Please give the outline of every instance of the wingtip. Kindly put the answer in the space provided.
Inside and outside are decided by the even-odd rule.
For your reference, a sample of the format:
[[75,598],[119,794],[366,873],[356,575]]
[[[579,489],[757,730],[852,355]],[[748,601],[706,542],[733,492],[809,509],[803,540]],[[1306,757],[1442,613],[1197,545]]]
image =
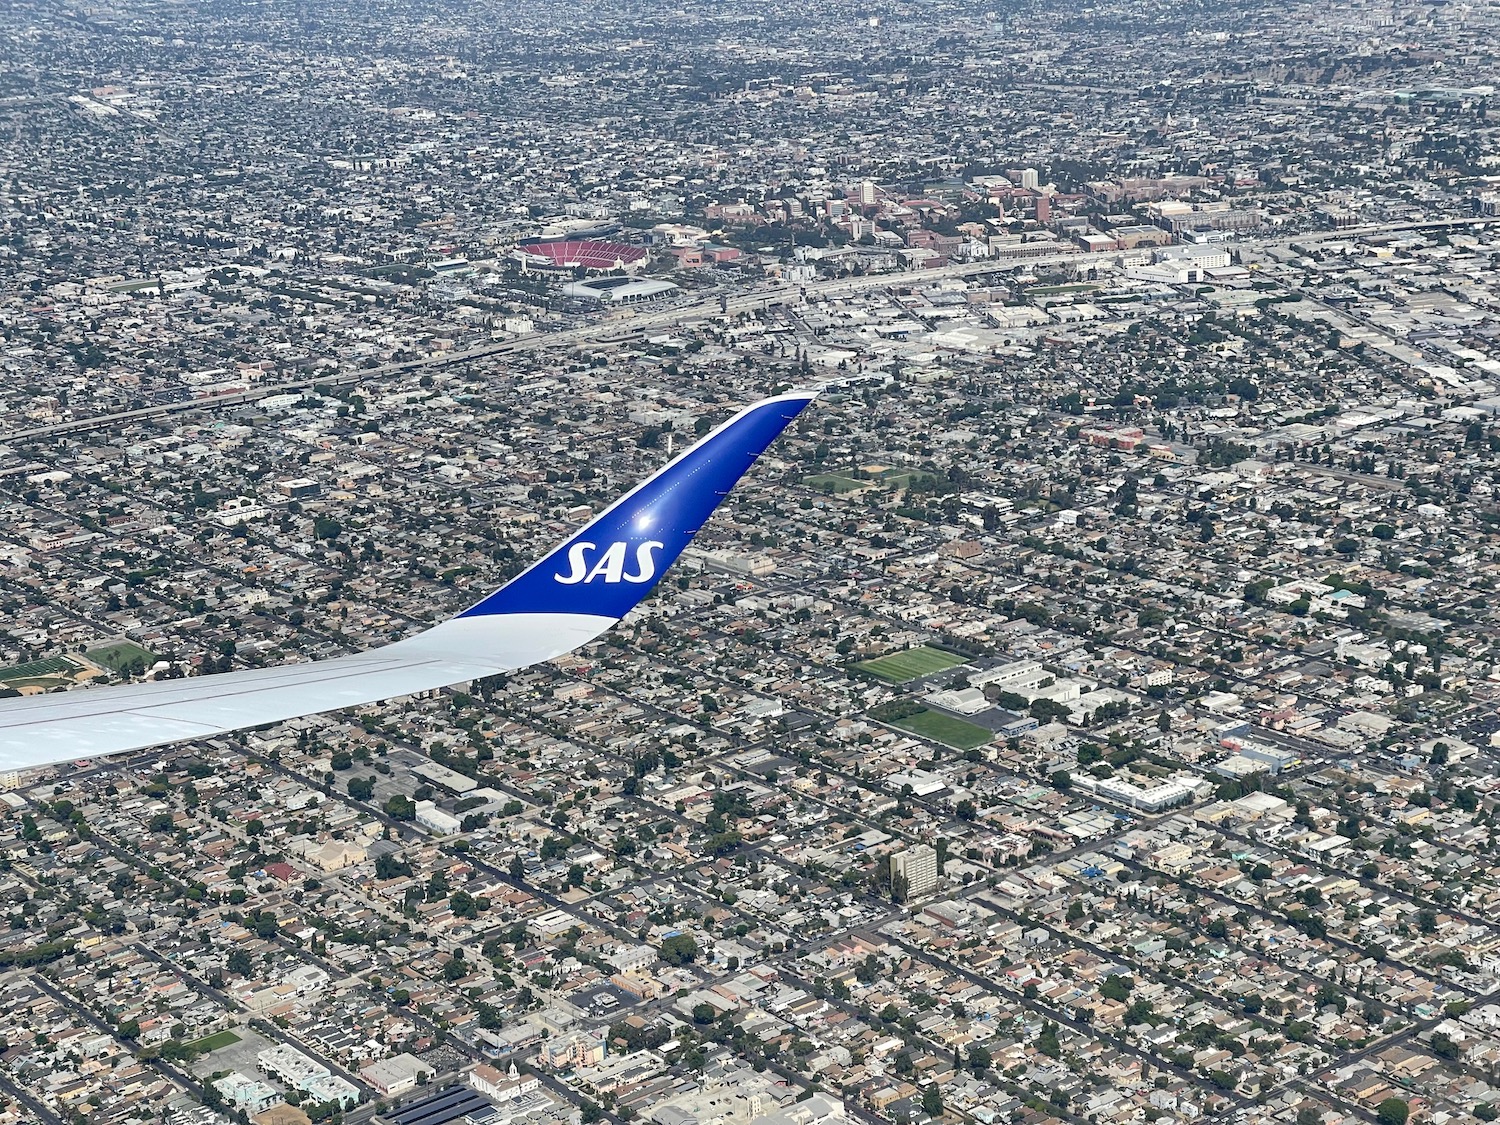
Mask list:
[[517,577],[463,613],[461,617],[521,612],[566,612],[620,618],[646,596],[716,508],[771,443],[817,396],[817,390],[805,389],[769,396],[745,407],[634,488]]

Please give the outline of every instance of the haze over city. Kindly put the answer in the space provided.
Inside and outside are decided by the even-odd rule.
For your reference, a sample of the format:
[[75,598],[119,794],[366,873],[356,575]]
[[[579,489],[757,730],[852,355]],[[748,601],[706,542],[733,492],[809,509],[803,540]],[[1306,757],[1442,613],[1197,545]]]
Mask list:
[[821,391],[759,458],[662,578],[659,540],[580,542],[554,578],[588,600],[592,582],[660,585],[603,635],[545,663],[324,713],[69,763],[24,753],[0,774],[0,1122],[784,1125],[1456,1124],[1500,1118],[1500,716],[1500,182],[1494,4],[779,2],[33,3],[0,10],[0,733],[25,747],[17,697],[220,676],[341,657],[412,638],[483,600],[743,407],[794,390]]

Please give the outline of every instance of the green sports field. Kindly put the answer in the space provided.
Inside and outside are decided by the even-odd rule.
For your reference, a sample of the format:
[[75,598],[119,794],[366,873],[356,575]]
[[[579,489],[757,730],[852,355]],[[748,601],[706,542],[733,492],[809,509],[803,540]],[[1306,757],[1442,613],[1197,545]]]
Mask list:
[[83,667],[71,658],[60,657],[48,657],[0,670],[0,682],[15,686],[27,686],[58,678],[68,678]]
[[129,664],[138,664],[142,669],[149,668],[157,659],[152,652],[140,646],[127,641],[118,641],[87,651],[85,655],[92,661],[117,673]]
[[895,684],[904,683],[921,676],[944,670],[965,663],[964,659],[954,654],[927,646],[920,646],[859,663],[853,666],[886,682]]
[[241,1041],[241,1037],[229,1030],[222,1030],[203,1038],[192,1042],[187,1045],[190,1049],[204,1053],[208,1053]]
[[935,711],[925,710],[900,720],[894,721],[891,725],[959,750],[966,750],[992,742],[994,735],[989,730]]

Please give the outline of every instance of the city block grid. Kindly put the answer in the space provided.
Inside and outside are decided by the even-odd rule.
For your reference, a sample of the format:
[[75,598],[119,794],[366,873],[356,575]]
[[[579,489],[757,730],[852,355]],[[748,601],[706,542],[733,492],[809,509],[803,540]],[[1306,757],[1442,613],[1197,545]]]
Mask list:
[[264,10],[218,3],[64,10],[16,5],[1,17],[17,66],[0,75],[0,297],[2,693],[221,671],[352,652],[407,635],[466,606],[753,396],[813,383],[826,392],[756,466],[652,598],[607,637],[551,665],[434,694],[127,757],[6,775],[0,836],[0,1122],[654,1122],[658,1125],[988,1122],[1462,1122],[1500,1117],[1495,838],[1497,336],[1493,12],[1432,6],[1034,9],[487,5]]

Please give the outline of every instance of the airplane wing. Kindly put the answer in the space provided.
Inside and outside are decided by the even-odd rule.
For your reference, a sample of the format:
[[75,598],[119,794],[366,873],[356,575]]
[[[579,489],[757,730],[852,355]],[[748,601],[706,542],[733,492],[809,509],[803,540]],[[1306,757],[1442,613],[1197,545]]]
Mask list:
[[408,695],[540,663],[570,651],[605,632],[646,597],[726,495],[770,443],[816,397],[817,391],[800,391],[763,400],[744,409],[597,515],[592,521],[521,574],[459,615],[423,632],[384,647],[333,659],[183,679],[104,687],[0,700],[0,771],[9,771],[145,748]]

